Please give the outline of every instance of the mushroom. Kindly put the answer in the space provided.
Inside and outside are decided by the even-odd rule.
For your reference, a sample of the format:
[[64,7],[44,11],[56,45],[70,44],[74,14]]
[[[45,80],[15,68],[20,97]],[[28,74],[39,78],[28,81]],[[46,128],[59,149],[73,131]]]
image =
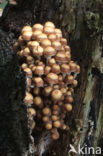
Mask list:
[[66,55],[64,53],[58,52],[55,57],[56,62],[58,62],[60,64],[64,63],[68,63],[68,61]]
[[51,34],[55,32],[54,28],[53,27],[45,26],[43,32],[48,35],[49,34]]
[[56,101],[60,100],[62,96],[62,92],[60,90],[56,89],[52,92],[52,94],[51,95],[53,100],[57,100]]
[[42,78],[40,77],[36,77],[34,78],[33,79],[34,85],[37,87],[43,87],[44,86],[44,82]]
[[22,38],[26,41],[30,41],[32,36],[32,31],[24,31],[22,34]]
[[33,108],[28,108],[28,113],[30,118],[34,117],[35,115],[36,117],[36,110]]
[[50,95],[52,91],[52,87],[50,86],[48,86],[44,88],[44,94],[45,96],[49,96]]
[[32,32],[32,39],[34,40],[38,39],[38,36],[42,34],[42,31],[40,30],[36,30]]
[[48,130],[51,130],[52,128],[52,123],[53,122],[49,121],[45,124],[45,128]]
[[24,99],[24,103],[28,106],[31,106],[29,105],[33,104],[33,97],[31,93],[27,92],[26,91],[26,95]]
[[24,72],[26,72],[27,77],[33,78],[32,77],[32,72],[30,68],[26,68],[25,67]]
[[43,107],[43,111],[42,109],[43,114],[48,116],[49,115],[51,114],[51,109],[47,107],[45,107],[44,109]]
[[56,121],[54,121],[53,126],[56,128],[60,128],[61,124],[62,123],[58,120]]
[[39,107],[43,106],[42,105],[42,100],[40,96],[36,96],[33,100],[34,104]]
[[33,94],[35,95],[39,95],[40,93],[40,88],[36,87],[33,89]]
[[63,46],[67,45],[67,40],[65,38],[61,38],[60,41]]
[[46,75],[50,73],[51,71],[51,67],[50,66],[46,66],[44,72]]
[[23,49],[23,54],[25,57],[30,55],[31,53],[29,48],[27,47]]
[[56,62],[54,58],[50,58],[52,59],[49,59],[48,63],[51,67],[53,64],[56,64]]
[[34,24],[32,28],[33,31],[38,30],[44,31],[43,30],[43,25],[42,25],[39,23],[35,24]]
[[35,57],[40,58],[43,54],[43,48],[40,46],[36,46],[38,47],[34,47],[32,50],[33,56],[37,56]]
[[35,74],[39,75],[43,75],[44,73],[44,67],[39,65],[37,66],[36,66],[35,70]]
[[70,112],[72,109],[72,105],[68,103],[64,105],[67,111]]
[[56,52],[54,48],[50,46],[49,46],[45,48],[44,49],[44,55],[47,59],[48,60],[49,59],[56,54]]
[[56,34],[52,33],[54,34],[50,34],[49,33],[48,38],[51,42],[56,41]]
[[48,21],[48,23],[47,21],[44,25],[44,27],[50,27],[55,28],[55,26],[53,22]]
[[27,64],[33,64],[34,62],[34,58],[31,56],[27,56],[26,59]]
[[41,46],[44,48],[50,46],[51,46],[51,41],[47,39],[43,39],[41,42]]
[[61,43],[60,42],[55,40],[55,41],[52,42],[52,46],[57,50],[60,50],[61,48]]
[[28,67],[29,66],[25,63],[24,62],[21,66],[22,69],[24,69]]
[[50,73],[46,76],[46,80],[51,86],[53,84],[57,84],[58,82],[58,75],[54,73]]
[[21,33],[23,34],[25,32],[32,31],[32,28],[29,26],[24,26]]
[[60,72],[60,66],[57,64],[53,64],[51,70],[53,73],[59,74]]
[[47,39],[47,35],[44,33],[42,33],[38,35],[37,38],[38,41],[43,41],[41,40]]

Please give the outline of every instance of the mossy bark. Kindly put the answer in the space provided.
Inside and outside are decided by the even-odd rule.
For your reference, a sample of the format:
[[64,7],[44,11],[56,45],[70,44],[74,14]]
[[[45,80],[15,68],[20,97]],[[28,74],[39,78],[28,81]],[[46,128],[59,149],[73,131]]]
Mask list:
[[[26,0],[22,0],[18,2],[18,6],[9,6],[8,13],[0,22],[1,28],[1,32],[4,31],[3,33],[8,35],[7,31],[10,35],[12,32],[14,36],[13,40],[17,38],[23,25],[29,24],[31,25],[38,22],[43,23],[49,20],[54,22],[58,28],[61,28],[63,32],[63,36],[67,38],[68,43],[71,47],[72,55],[72,59],[78,63],[81,67],[81,72],[78,78],[78,86],[75,91],[73,106],[73,112],[67,115],[66,121],[70,128],[67,132],[61,132],[60,139],[52,144],[52,147],[43,155],[47,156],[51,156],[55,155],[60,156],[70,156],[74,153],[69,153],[70,145],[71,143],[76,149],[80,143],[82,147],[86,144],[89,147],[103,146],[102,136],[103,134],[103,99],[102,95],[103,91],[103,53],[103,40],[102,35],[103,29],[102,25],[103,25],[102,21],[103,15],[102,11],[103,7],[103,0],[96,0],[92,1],[88,0],[46,0],[30,0],[29,2]],[[23,105],[23,99],[25,92],[25,75],[22,74],[16,56],[14,56],[12,50],[7,51],[7,45],[1,45],[5,42],[3,41],[0,42],[0,47],[2,51],[0,55],[0,67],[0,100],[1,102],[0,107],[1,117],[0,144],[3,144],[0,147],[0,152],[1,156],[13,156],[22,155],[22,152],[26,150],[29,144],[29,140],[27,124],[27,114],[26,109]],[[11,46],[11,38],[8,42],[9,46]],[[4,148],[8,146],[8,150]],[[1,130],[5,128],[5,131]],[[3,134],[5,136],[3,139]],[[4,35],[1,36],[4,38]]]

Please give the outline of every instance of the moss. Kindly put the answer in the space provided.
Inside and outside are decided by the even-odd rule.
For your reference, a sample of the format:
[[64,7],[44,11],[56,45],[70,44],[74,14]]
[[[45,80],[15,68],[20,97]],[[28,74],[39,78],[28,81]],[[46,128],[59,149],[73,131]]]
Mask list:
[[93,30],[97,32],[101,31],[100,30],[100,23],[99,25],[100,19],[100,15],[98,13],[94,13],[89,11],[87,11],[85,15],[85,21],[87,25],[88,29]]

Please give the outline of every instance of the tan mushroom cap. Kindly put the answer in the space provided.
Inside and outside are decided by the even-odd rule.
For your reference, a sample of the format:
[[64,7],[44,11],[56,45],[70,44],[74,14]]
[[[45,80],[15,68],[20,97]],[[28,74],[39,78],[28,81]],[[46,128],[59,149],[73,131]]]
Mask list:
[[60,63],[68,63],[68,61],[66,55],[63,53],[58,52],[55,57],[55,60]]
[[56,101],[60,100],[62,96],[62,92],[60,90],[56,89],[52,92],[52,94],[51,95],[53,100],[57,100]]
[[55,41],[56,39],[56,34],[50,34],[49,33],[48,38],[50,41]]
[[67,45],[67,40],[65,38],[61,38],[60,41],[62,45]]
[[36,116],[36,110],[33,108],[28,108],[28,112],[31,117],[34,116]]
[[26,95],[24,99],[24,103],[27,105],[29,105],[33,104],[33,97],[31,93],[27,92],[26,91]]
[[33,101],[36,106],[40,106],[42,104],[42,100],[40,96],[36,96]]
[[25,56],[29,56],[31,53],[29,48],[27,47],[23,49],[23,55]]
[[72,105],[70,104],[65,104],[65,107],[67,111],[71,111],[72,109]]
[[43,79],[40,77],[34,77],[33,80],[35,86],[38,87],[43,87],[44,83]]
[[54,58],[50,58],[52,59],[49,59],[48,64],[51,66],[56,63],[56,60]]
[[30,68],[26,68],[25,67],[24,72],[26,72],[27,77],[32,77],[32,72]]
[[31,31],[32,33],[32,28],[29,26],[24,26],[22,30],[22,34],[25,32],[30,32]]
[[32,50],[33,56],[39,57],[43,55],[43,53],[44,49],[40,46],[36,46],[38,47],[34,47]]
[[58,75],[54,73],[49,73],[46,77],[47,82],[50,84],[57,84],[58,82]]
[[44,25],[44,27],[50,27],[55,28],[55,26],[53,22],[47,21]]
[[43,28],[45,29],[42,31],[46,34],[51,34],[55,32],[55,29],[52,27],[47,26]]
[[34,24],[32,28],[33,31],[38,30],[44,31],[43,30],[43,25],[39,23],[35,24]]
[[39,65],[37,67],[36,65],[35,74],[39,75],[43,75],[44,73],[44,67]]
[[46,66],[44,72],[46,75],[50,73],[51,71],[51,67],[50,66]]
[[58,119],[57,121],[54,121],[53,125],[55,126],[53,127],[60,128],[61,124],[61,123]]
[[42,33],[38,35],[37,38],[38,41],[43,41],[41,40],[47,39],[47,35],[44,33]]
[[51,130],[52,128],[52,121],[51,123],[50,121],[46,123],[45,127],[47,130]]
[[49,96],[52,91],[52,87],[50,86],[48,86],[44,88],[44,95],[48,96],[48,94]]
[[36,40],[38,37],[38,36],[42,34],[42,31],[40,30],[37,30],[33,31],[32,35],[32,39]]
[[55,55],[56,53],[55,49],[53,47],[49,46],[45,48],[44,51],[44,56],[46,57],[50,57]]
[[53,40],[52,45],[56,50],[60,50],[61,48],[61,43],[58,41],[54,41]]
[[22,38],[26,41],[30,41],[32,36],[32,31],[24,31],[22,34]]
[[51,41],[48,39],[43,39],[41,42],[41,46],[45,48],[46,47],[51,46]]
[[47,107],[45,107],[45,109],[44,107],[42,111],[44,115],[50,115],[51,113],[51,109]]
[[34,58],[31,56],[27,56],[26,58],[27,64],[33,64],[34,62]]
[[60,66],[57,64],[53,64],[52,67],[52,69],[51,69],[53,73],[59,74],[61,70],[60,71]]
[[62,64],[61,67],[61,72],[64,73],[68,73],[66,74],[70,73],[70,66],[67,64]]

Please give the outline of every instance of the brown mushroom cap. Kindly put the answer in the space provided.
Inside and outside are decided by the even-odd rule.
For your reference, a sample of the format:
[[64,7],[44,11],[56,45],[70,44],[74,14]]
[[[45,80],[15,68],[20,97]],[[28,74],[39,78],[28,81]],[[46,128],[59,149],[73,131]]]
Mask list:
[[44,73],[44,67],[39,65],[37,66],[36,66],[35,70],[35,74],[39,75],[43,75]]
[[42,111],[44,115],[50,115],[51,113],[51,109],[47,107],[45,107]]
[[56,63],[55,59],[54,58],[50,58],[52,59],[49,59],[48,64],[51,66]]
[[39,23],[35,24],[34,24],[32,28],[34,30],[32,31],[39,30],[43,31],[43,25],[42,25]]
[[44,48],[50,46],[51,46],[51,41],[48,39],[43,39],[41,42],[41,44]]
[[55,55],[56,53],[55,49],[53,47],[49,46],[45,48],[44,51],[44,56],[46,57],[50,57]]
[[42,104],[42,100],[40,96],[36,96],[33,101],[36,106],[41,106]]
[[22,30],[22,35],[24,32],[28,32],[32,31],[32,28],[29,26],[24,26]]
[[38,47],[34,47],[32,50],[33,56],[39,57],[43,55],[43,48],[40,46],[36,46]]
[[60,90],[56,89],[52,92],[52,94],[51,95],[54,101],[55,100],[57,101],[60,100],[62,96],[62,92]]
[[23,49],[23,55],[25,56],[29,56],[30,54],[30,49],[27,47]]
[[44,26],[44,31],[43,29],[44,33],[49,34],[51,34],[55,32],[54,28],[52,27],[46,26],[45,28]]
[[44,73],[46,74],[46,75],[50,73],[51,69],[51,67],[50,66],[46,66],[45,69]]
[[30,117],[35,116],[36,116],[36,110],[33,108],[28,108],[28,112]]
[[62,64],[61,67],[61,71],[62,73],[66,73],[66,74],[70,73],[70,66],[67,64]]
[[44,82],[41,77],[37,77],[33,78],[33,81],[36,87],[43,87],[44,83]]
[[52,128],[52,123],[53,122],[49,121],[45,124],[45,128],[48,130],[51,130]]
[[33,89],[33,94],[35,95],[39,95],[40,93],[40,88],[36,87]]
[[52,46],[57,50],[60,50],[61,48],[61,43],[60,42],[55,40],[55,41],[52,42]]
[[70,104],[65,104],[65,107],[67,111],[71,111],[72,109],[72,105]]
[[76,87],[78,83],[78,81],[77,80],[73,80],[73,87]]
[[38,39],[38,36],[42,34],[42,31],[40,30],[36,30],[32,32],[32,39],[34,40]]
[[46,81],[50,84],[57,84],[58,82],[58,75],[54,73],[49,73],[46,77]]
[[38,35],[37,38],[38,41],[43,41],[41,40],[47,39],[47,35],[44,33],[42,33]]
[[42,120],[45,122],[48,122],[49,120],[49,116],[43,116]]
[[44,27],[50,27],[55,28],[55,26],[53,22],[47,21],[44,25]]
[[49,33],[48,38],[50,41],[55,41],[56,39],[56,34],[50,34]]
[[58,52],[56,55],[55,60],[59,63],[68,63],[68,61],[66,55],[64,53]]
[[50,86],[48,86],[44,88],[44,95],[46,96],[50,95],[50,94],[52,91],[52,87]]
[[68,84],[72,84],[74,79],[75,78],[71,75],[68,75],[65,80],[66,83]]
[[22,38],[26,41],[30,41],[32,36],[32,31],[24,31],[22,34]]
[[67,45],[67,40],[65,38],[61,38],[60,41],[62,45]]
[[53,73],[59,74],[60,72],[60,66],[57,64],[53,64],[51,70]]
[[25,67],[24,72],[26,72],[27,77],[32,77],[32,72],[30,68],[26,68]]
[[27,92],[26,91],[26,95],[24,99],[24,103],[27,105],[29,105],[33,104],[33,97],[31,93]]
[[22,69],[24,69],[28,67],[29,66],[25,63],[24,62],[21,66]]
[[57,121],[54,121],[53,125],[55,126],[53,127],[60,128],[61,124],[61,123],[58,119]]
[[57,132],[52,134],[52,139],[55,140],[59,139],[59,133]]
[[27,56],[26,60],[27,62],[27,64],[33,64],[34,62],[34,58],[31,56]]

